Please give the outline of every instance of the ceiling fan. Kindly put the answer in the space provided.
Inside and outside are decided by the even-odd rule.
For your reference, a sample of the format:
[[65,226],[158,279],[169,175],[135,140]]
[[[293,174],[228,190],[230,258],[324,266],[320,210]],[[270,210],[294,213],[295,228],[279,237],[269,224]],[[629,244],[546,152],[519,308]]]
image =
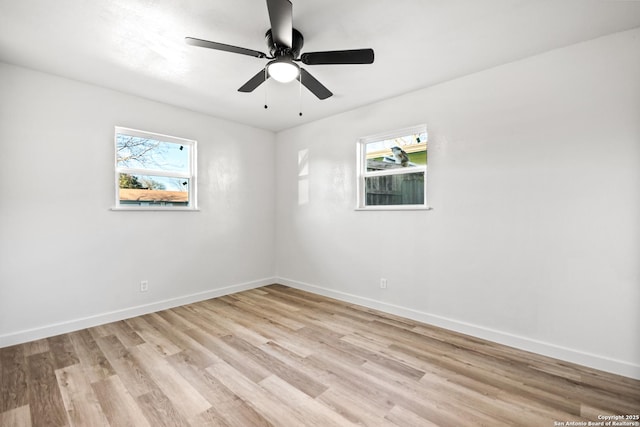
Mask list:
[[251,92],[270,77],[281,82],[289,82],[297,79],[303,85],[321,100],[333,95],[328,89],[303,68],[296,64],[297,61],[307,65],[336,64],[371,64],[374,60],[374,49],[362,49],[331,51],[313,52],[300,54],[304,41],[302,34],[292,26],[292,4],[290,0],[266,0],[271,27],[265,34],[265,38],[269,51],[269,55],[259,51],[190,37],[185,38],[186,43],[196,46],[251,56],[270,60],[264,69],[260,71],[237,90],[241,92]]

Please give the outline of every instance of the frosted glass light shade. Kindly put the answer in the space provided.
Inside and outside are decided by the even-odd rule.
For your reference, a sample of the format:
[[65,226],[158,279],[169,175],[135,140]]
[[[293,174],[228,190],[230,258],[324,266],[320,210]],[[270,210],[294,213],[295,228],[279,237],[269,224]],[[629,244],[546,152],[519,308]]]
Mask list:
[[296,79],[299,74],[299,67],[295,64],[290,62],[278,61],[274,61],[268,65],[268,70],[269,76],[275,79],[276,81],[284,83],[290,82]]

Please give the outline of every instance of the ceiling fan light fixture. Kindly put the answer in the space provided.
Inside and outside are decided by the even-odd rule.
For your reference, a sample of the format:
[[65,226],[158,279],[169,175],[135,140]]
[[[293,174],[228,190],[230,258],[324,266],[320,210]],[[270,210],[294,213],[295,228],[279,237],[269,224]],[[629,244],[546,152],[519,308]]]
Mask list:
[[270,77],[281,83],[286,83],[290,82],[294,80],[298,77],[300,73],[300,69],[298,65],[292,62],[284,60],[274,60],[267,65],[267,69]]

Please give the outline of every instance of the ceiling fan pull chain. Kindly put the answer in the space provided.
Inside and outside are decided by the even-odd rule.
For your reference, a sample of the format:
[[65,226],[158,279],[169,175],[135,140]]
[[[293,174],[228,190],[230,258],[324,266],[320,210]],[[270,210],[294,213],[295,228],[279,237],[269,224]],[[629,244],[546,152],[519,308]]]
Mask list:
[[265,66],[264,73],[264,83],[265,81],[264,89],[264,93],[265,101],[264,108],[266,109],[268,108],[267,101],[267,89],[268,83],[267,85],[268,73],[267,69]]
[[300,74],[299,77],[299,116],[303,116],[302,109],[302,74]]

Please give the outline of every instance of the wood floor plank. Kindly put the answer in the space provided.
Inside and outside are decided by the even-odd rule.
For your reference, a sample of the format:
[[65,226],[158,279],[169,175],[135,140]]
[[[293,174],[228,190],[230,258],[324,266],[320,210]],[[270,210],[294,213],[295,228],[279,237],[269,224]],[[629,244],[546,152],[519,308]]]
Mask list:
[[400,406],[396,405],[391,410],[385,418],[391,422],[395,425],[399,427],[414,427],[418,426],[425,427],[436,427],[439,425],[425,419],[414,413]]
[[281,405],[285,405],[291,411],[296,414],[299,418],[304,420],[305,425],[311,426],[326,427],[332,426],[339,427],[343,426],[348,427],[356,426],[356,424],[301,391],[280,378],[276,375],[272,375],[260,382],[260,385],[276,397],[282,401]]
[[317,400],[325,405],[351,422],[358,425],[375,426],[379,425],[392,424],[385,421],[385,415],[389,412],[389,408],[377,405],[369,399],[363,398],[361,394],[357,394],[343,387],[338,384],[334,384],[318,397]]
[[313,378],[321,384],[332,386],[339,382],[336,380],[337,376],[326,367],[317,366],[310,357],[303,357],[281,345],[275,342],[270,342],[260,347],[264,352],[277,359],[283,363]]
[[247,402],[263,417],[275,426],[299,426],[304,425],[304,418],[297,417],[291,412],[285,409],[278,399],[262,387],[251,380],[225,362],[219,362],[206,369],[208,372],[235,394]]
[[360,365],[356,365],[345,363],[335,356],[317,353],[305,359],[317,370],[325,370],[331,374],[327,380],[331,388],[336,384],[355,394],[359,394],[365,399],[382,408],[389,410],[393,407],[395,403],[385,387],[376,387],[376,379],[365,373],[359,369]]
[[129,354],[129,352],[116,335],[107,335],[95,339],[96,343],[104,355],[111,364],[114,360]]
[[310,318],[308,320],[312,325],[316,325],[330,330],[343,336],[349,335],[354,333],[360,329],[360,326],[353,322],[349,321],[345,321],[345,318],[341,318],[337,315],[332,313],[327,313],[321,314],[315,313],[314,317]]
[[151,344],[142,344],[130,350],[133,356],[138,362],[142,368],[153,380],[167,397],[169,397],[179,411],[184,415],[185,419],[191,418],[211,407],[211,403],[204,399],[196,389],[170,365],[171,364],[156,351]]
[[310,376],[305,374],[273,357],[263,351],[259,348],[253,346],[237,337],[231,336],[227,336],[222,338],[224,342],[240,351],[272,373],[278,376],[292,386],[314,398],[326,390],[327,386],[317,381]]
[[115,374],[112,367],[102,351],[99,347],[91,334],[86,329],[68,334],[80,363],[89,377],[91,382],[98,381]]
[[171,309],[168,309],[155,313],[175,329],[180,330],[185,330],[194,328],[197,325],[195,325],[184,318]]
[[[216,406],[224,405],[229,402],[233,402],[240,399],[234,394],[219,381],[212,376],[204,369],[192,363],[190,355],[185,351],[172,356],[167,359],[170,364],[209,402],[215,402]],[[222,363],[221,358],[215,363]]]
[[157,387],[157,386],[138,362],[132,355],[122,344],[116,336],[112,335],[106,337],[98,338],[97,343],[103,350],[111,365],[128,392],[134,397],[137,397],[149,393]]
[[294,313],[302,310],[299,304],[291,304],[286,301],[282,299],[277,299],[271,298],[267,295],[250,290],[243,293],[242,296],[246,297],[258,305],[271,307],[270,309],[281,311],[288,313]]
[[210,323],[207,318],[208,315],[202,306],[199,307],[192,304],[190,305],[175,308],[172,310],[197,327],[188,330],[192,331],[195,330],[200,330],[203,332],[212,336],[222,336],[228,334],[228,331],[222,330],[218,327]]
[[557,409],[535,399],[524,398],[519,394],[506,391],[494,385],[482,382],[464,375],[434,367],[419,382],[428,384],[432,387],[446,389],[449,395],[455,395],[457,399],[468,403],[479,399],[484,402],[490,413],[496,413],[503,418],[517,424],[522,424],[528,420],[532,424],[545,420],[572,419],[572,414]]
[[[498,402],[495,396],[472,392],[458,385],[449,383],[438,377],[424,377],[419,381],[409,381],[404,377],[392,371],[387,370],[378,365],[367,362],[363,367],[363,371],[367,372],[385,383],[393,383],[401,387],[393,390],[400,396],[397,401],[398,405],[424,418],[429,419],[428,412],[423,412],[423,402],[425,398],[430,400],[439,407],[447,411],[455,411],[467,422],[485,424],[496,426],[501,425],[515,425],[522,424],[525,419],[521,413],[525,408],[510,406],[505,402]],[[451,402],[459,402],[454,407]]]
[[235,304],[236,306],[243,307],[248,311],[254,310],[257,314],[261,313],[265,313],[266,316],[281,324],[290,328],[296,330],[304,326],[298,319],[295,312],[277,305],[271,305],[269,298],[265,298],[261,301],[257,301],[243,293],[234,295],[232,296],[236,298],[241,302]]
[[32,427],[29,405],[25,405],[0,413],[0,426],[5,427]]
[[228,310],[221,309],[223,310],[208,310],[212,313],[211,321],[229,333],[238,337],[250,343],[255,346],[259,346],[269,341],[270,339],[251,329],[239,323],[227,318]]
[[161,331],[158,330],[148,323],[144,316],[128,319],[125,321],[127,325],[137,333],[144,340],[146,345],[151,345],[159,354],[164,356],[178,353],[183,350],[167,337],[163,335]]
[[308,346],[314,350],[311,356],[319,353],[323,353],[327,355],[331,355],[338,360],[354,365],[361,365],[368,360],[360,355],[343,350],[339,341],[345,336],[341,334],[330,334],[328,330],[323,330],[315,326],[307,326],[297,331],[298,338],[306,340]]
[[[232,427],[232,425],[228,424],[224,419],[217,411],[215,407],[213,407],[198,415],[190,420],[190,425],[194,426],[205,427]],[[246,425],[253,425],[251,424],[242,424],[241,427],[243,427]]]
[[262,306],[254,304],[248,302],[237,294],[224,297],[224,298],[228,298],[224,301],[233,301],[229,303],[243,312],[250,313],[256,316],[277,324],[289,330],[295,331],[305,326],[304,323],[299,322],[287,315],[289,313],[280,313],[267,306]]
[[209,335],[200,330],[190,330],[185,332],[187,333],[211,352],[230,365],[248,377],[253,381],[257,382],[265,378],[270,375],[270,371],[240,351],[230,346],[219,337]]
[[50,350],[49,345],[47,339],[41,339],[35,341],[29,342],[24,344],[24,350],[25,356],[28,356],[36,354],[45,352]]
[[[624,385],[625,378],[609,375],[600,381],[596,381],[589,387],[582,388],[576,387],[577,383],[586,384],[590,382],[586,379],[593,374],[597,379],[597,373],[592,373],[588,370],[582,370],[576,365],[525,352],[504,346],[497,345],[471,337],[421,325],[413,329],[427,336],[464,348],[464,362],[479,366],[489,366],[492,371],[526,384],[536,389],[545,390],[552,401],[557,393],[579,394],[579,399],[574,400],[573,408],[576,413],[580,404],[598,405],[607,407],[617,407],[619,414],[629,410],[629,406],[640,400],[639,390]],[[526,363],[514,363],[514,356],[527,354]],[[486,361],[494,361],[494,367],[487,365]]]
[[[32,424],[35,426],[49,426],[54,427],[69,426],[68,419],[54,370],[56,362],[50,351],[29,356],[27,359],[28,369],[28,398]],[[57,346],[50,346],[54,348]]]
[[205,367],[215,362],[217,358],[203,346],[194,339],[185,333],[186,329],[176,329],[162,317],[155,314],[153,314],[146,317],[147,321],[155,328],[162,333],[183,350],[177,354],[184,352],[182,351],[189,350],[192,363],[196,363],[199,367]]
[[306,357],[314,353],[313,347],[308,345],[308,340],[304,339],[301,340],[297,335],[291,333],[291,331],[287,330],[279,325],[274,325],[273,324],[261,328],[262,333],[270,338],[270,341],[265,344],[275,343],[302,357]]
[[[236,307],[237,302],[228,304],[227,308],[223,312],[225,316],[233,321],[258,332],[260,335],[268,340],[264,343],[271,341],[277,341],[278,343],[302,356],[306,356],[312,353],[307,344],[297,342],[296,335],[292,332],[300,329],[306,325],[298,322],[278,322],[266,309],[256,310],[256,306],[249,306],[243,303],[239,303],[240,305]],[[253,344],[257,344],[260,340],[252,340]],[[282,320],[284,318],[278,317]]]
[[50,352],[53,356],[55,363],[55,369],[59,369],[79,363],[79,361],[74,348],[70,339],[70,335],[66,334],[55,336],[47,339],[50,348]]
[[[193,364],[187,352],[183,352],[172,356],[168,359],[180,374],[192,384],[202,396],[212,403],[213,407],[196,417],[199,423],[218,424],[232,427],[257,426],[271,426],[272,424],[256,411],[246,402],[236,395],[208,372]],[[221,359],[219,363],[225,363]]]
[[185,417],[178,411],[167,396],[158,389],[153,389],[148,393],[137,397],[136,400],[141,409],[152,426],[157,427],[188,427],[189,424]]
[[97,427],[109,425],[91,385],[90,376],[86,374],[87,371],[80,365],[73,365],[68,367],[60,369],[55,372],[62,397],[71,426],[93,426]]
[[149,422],[135,400],[129,393],[120,380],[118,376],[112,376],[103,380],[96,382],[91,385],[94,391],[106,417],[111,426],[153,427]]
[[27,361],[24,346],[12,346],[0,349],[0,413],[22,407],[28,404],[27,371]]
[[207,426],[244,427],[248,426],[255,427],[273,427],[277,426],[270,422],[242,400],[239,400],[230,405],[223,407],[213,407],[193,419],[191,425],[196,426]]
[[334,343],[335,348],[336,348],[364,359],[370,362],[378,364],[388,369],[413,379],[418,380],[424,376],[425,372],[388,356],[383,353],[379,353],[342,340],[342,338]]
[[0,426],[158,426],[267,427],[352,425],[367,426],[548,426],[569,422],[580,423],[597,422],[600,415],[640,414],[640,381],[538,355],[367,308],[280,285],[271,285],[20,345],[0,349]]
[[104,336],[109,335],[115,335],[118,339],[126,348],[133,347],[137,345],[145,343],[145,340],[135,331],[124,320],[102,326],[107,330]]
[[433,364],[438,368],[443,368],[452,372],[457,372],[464,376],[472,378],[484,383],[492,384],[507,392],[523,395],[528,399],[542,402],[551,408],[579,416],[579,403],[574,399],[570,398],[558,399],[556,394],[550,393],[545,390],[534,388],[522,383],[520,380],[512,378],[500,372],[496,372],[445,356],[435,356],[404,346],[399,346],[391,345],[390,349],[397,349],[406,354],[414,356],[418,359],[427,361]]
[[274,284],[261,288],[261,289],[265,291],[267,295],[280,299],[288,298],[290,301],[295,300],[298,305],[302,307],[306,307],[319,308],[328,303],[333,307],[340,306],[348,306],[351,304],[337,300],[320,295],[318,295],[301,290],[278,284]]

